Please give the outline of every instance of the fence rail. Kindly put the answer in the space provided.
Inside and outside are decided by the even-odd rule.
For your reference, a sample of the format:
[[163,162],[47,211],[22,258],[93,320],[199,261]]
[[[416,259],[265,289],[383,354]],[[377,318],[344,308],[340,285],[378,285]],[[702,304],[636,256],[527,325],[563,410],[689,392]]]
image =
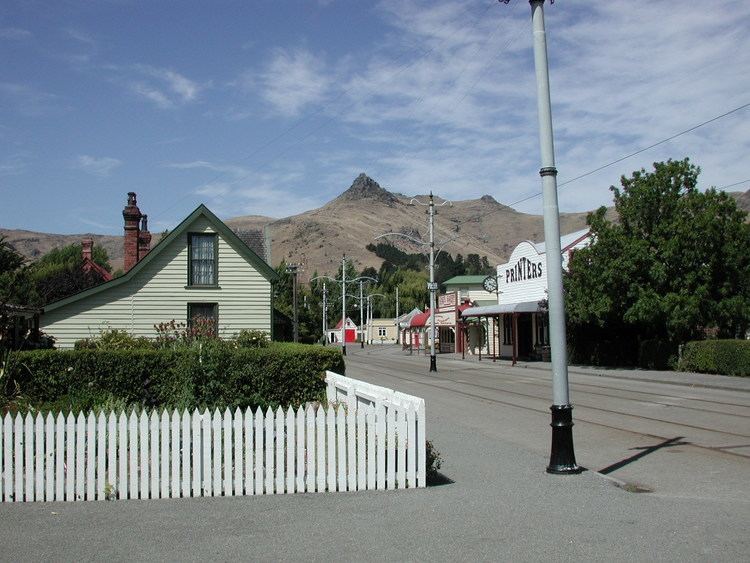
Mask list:
[[25,416],[7,414],[2,421],[0,436],[0,497],[4,502],[59,501],[276,494],[394,489],[425,486],[424,402],[392,402],[386,397],[367,404],[344,404],[293,409],[198,412],[90,413]]

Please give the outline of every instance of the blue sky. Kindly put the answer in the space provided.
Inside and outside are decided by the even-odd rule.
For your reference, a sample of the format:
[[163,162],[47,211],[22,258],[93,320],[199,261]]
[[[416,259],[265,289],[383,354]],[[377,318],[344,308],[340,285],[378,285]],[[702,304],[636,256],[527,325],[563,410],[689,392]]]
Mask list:
[[[0,227],[67,233],[120,233],[126,191],[136,191],[153,232],[175,225],[202,201],[223,218],[251,214],[282,217],[319,206],[346,189],[361,170],[391,190],[411,194],[431,191],[450,199],[467,199],[489,194],[507,205],[540,190],[538,137],[529,4],[524,0],[410,1],[242,1],[6,0],[0,18]],[[744,0],[591,2],[559,0],[545,7],[550,53],[553,108],[559,181],[569,179],[750,101],[750,4]],[[623,174],[661,159],[689,157],[703,169],[702,185],[726,186],[750,178],[746,163],[750,148],[749,107],[695,131],[567,186],[559,192],[562,211],[588,210],[612,202],[608,188]],[[541,197],[516,206],[522,212],[541,213]],[[748,190],[750,181],[730,189]]]

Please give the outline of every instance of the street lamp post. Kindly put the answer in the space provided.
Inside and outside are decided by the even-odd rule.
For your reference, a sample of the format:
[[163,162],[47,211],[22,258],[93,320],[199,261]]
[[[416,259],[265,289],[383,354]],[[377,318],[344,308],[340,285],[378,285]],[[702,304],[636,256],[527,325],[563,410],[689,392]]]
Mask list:
[[327,290],[325,281],[323,284],[323,302],[322,311],[323,309],[322,318],[323,342],[323,346],[325,346],[327,341]]
[[299,340],[298,317],[297,290],[297,277],[299,266],[299,264],[288,264],[286,270],[287,272],[292,274],[293,280],[293,340],[296,344]]
[[560,244],[559,213],[557,191],[557,171],[555,163],[546,38],[543,9],[544,0],[530,0],[532,17],[541,157],[542,165],[540,171],[543,187],[543,209],[548,287],[548,297],[553,388],[553,404],[550,408],[552,433],[551,453],[547,472],[557,474],[573,474],[582,472],[575,459],[572,430],[572,407],[569,397],[565,320],[562,275],[562,260]]
[[[427,288],[430,293],[430,319],[431,317],[430,330],[431,335],[430,342],[430,365],[429,372],[437,372],[436,364],[435,341],[436,332],[435,317],[435,295],[438,289],[438,285],[435,281],[434,271],[435,267],[435,252],[434,229],[435,204],[432,191],[430,191],[428,203],[423,203],[414,198],[410,200],[409,205],[420,204],[418,205],[428,206],[429,224],[429,243],[423,241],[402,233],[386,233],[374,238],[376,239],[392,235],[401,236],[419,244],[429,246],[429,272],[430,280],[427,285]],[[442,251],[444,245],[454,240],[459,237],[454,237],[442,242],[441,248],[438,252]],[[439,205],[452,205],[449,201],[445,200]]]
[[342,258],[342,330],[342,353],[345,357],[347,355],[346,350],[346,265],[345,253]]
[[359,284],[359,289],[360,311],[360,341],[361,347],[363,350],[364,346],[363,321],[363,281],[364,280],[360,279]]

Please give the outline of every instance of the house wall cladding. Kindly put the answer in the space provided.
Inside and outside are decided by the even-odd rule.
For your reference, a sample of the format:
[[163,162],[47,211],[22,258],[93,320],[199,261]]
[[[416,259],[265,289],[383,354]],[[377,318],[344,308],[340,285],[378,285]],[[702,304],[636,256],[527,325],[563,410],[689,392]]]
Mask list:
[[187,303],[218,303],[219,333],[221,337],[229,337],[243,329],[271,331],[271,283],[241,256],[223,236],[218,236],[218,289],[205,289],[187,288],[188,255],[187,238],[190,232],[214,232],[208,220],[200,216],[188,227],[183,235],[174,240],[129,281],[44,314],[41,321],[41,329],[56,338],[58,348],[71,348],[77,339],[98,335],[100,330],[108,328],[125,330],[135,336],[155,337],[154,324],[173,320],[187,322]]

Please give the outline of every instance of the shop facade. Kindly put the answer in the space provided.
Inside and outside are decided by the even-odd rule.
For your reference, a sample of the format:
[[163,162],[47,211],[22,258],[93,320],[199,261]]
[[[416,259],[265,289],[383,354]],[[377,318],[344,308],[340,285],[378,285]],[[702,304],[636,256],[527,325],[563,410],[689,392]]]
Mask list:
[[[516,360],[549,360],[549,329],[546,305],[547,304],[546,244],[523,241],[513,251],[508,262],[498,266],[496,280],[498,293],[497,304],[472,308],[463,312],[464,319],[490,319],[496,328],[497,348],[500,357]],[[588,245],[590,241],[590,232],[586,229],[561,237],[561,246],[563,269],[566,269],[573,252]]]

